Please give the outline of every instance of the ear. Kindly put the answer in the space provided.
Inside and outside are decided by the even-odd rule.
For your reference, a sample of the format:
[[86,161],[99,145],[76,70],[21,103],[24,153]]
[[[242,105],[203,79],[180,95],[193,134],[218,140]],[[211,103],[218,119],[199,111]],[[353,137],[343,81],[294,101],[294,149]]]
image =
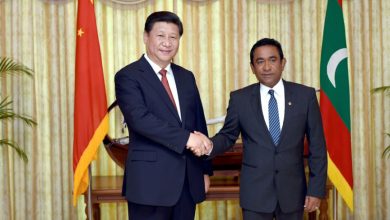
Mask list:
[[251,62],[250,64],[250,68],[251,66],[252,73],[256,75],[255,72],[255,68]]
[[287,61],[284,57],[282,61],[282,70],[284,70],[285,65]]
[[149,36],[149,34],[145,31],[144,30],[143,39],[144,43],[146,44],[148,40]]

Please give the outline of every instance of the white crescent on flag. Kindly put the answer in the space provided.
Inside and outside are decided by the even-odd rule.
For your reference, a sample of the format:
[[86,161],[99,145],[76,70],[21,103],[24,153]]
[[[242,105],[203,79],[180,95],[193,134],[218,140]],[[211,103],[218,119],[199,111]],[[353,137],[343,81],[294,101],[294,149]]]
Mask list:
[[342,48],[333,53],[328,62],[327,67],[327,75],[334,88],[336,88],[336,84],[335,77],[336,70],[339,64],[343,59],[347,58],[347,50],[346,48]]

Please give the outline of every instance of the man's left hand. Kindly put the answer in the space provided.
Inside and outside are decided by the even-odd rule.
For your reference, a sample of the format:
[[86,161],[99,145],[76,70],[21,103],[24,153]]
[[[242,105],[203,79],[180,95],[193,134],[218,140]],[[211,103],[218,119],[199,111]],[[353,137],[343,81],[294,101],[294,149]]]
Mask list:
[[306,196],[305,200],[304,209],[304,210],[308,212],[312,212],[318,210],[320,206],[321,200],[320,198],[310,196]]

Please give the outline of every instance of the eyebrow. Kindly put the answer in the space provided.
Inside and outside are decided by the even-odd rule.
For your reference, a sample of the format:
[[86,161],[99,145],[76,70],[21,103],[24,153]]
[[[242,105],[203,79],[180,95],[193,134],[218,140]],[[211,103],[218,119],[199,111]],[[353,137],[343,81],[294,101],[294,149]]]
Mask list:
[[271,56],[267,58],[260,57],[255,60],[256,61],[270,59],[278,59],[278,57],[276,56]]

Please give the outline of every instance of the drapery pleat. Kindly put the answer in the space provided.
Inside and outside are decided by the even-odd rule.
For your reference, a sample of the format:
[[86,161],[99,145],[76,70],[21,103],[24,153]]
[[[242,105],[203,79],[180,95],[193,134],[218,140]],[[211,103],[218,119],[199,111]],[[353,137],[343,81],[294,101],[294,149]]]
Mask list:
[[[38,123],[37,127],[30,128],[18,121],[0,124],[1,138],[14,139],[25,149],[29,157],[29,163],[25,164],[7,147],[0,147],[0,206],[3,210],[0,219],[85,219],[84,201],[81,197],[76,208],[71,205],[72,179],[73,110],[74,97],[75,25],[77,1],[63,0],[0,0],[0,56],[10,56],[35,70],[33,78],[21,76],[8,76],[0,79],[0,99],[11,95],[15,111],[32,116]],[[144,53],[143,28],[146,17],[153,11],[168,10],[177,13],[183,21],[184,31],[179,51],[174,61],[194,72],[200,92],[207,119],[225,115],[230,92],[256,82],[249,65],[249,52],[253,44],[260,38],[271,37],[281,41],[287,61],[283,75],[284,79],[319,88],[319,70],[323,27],[327,0],[296,0],[272,2],[257,0],[212,0],[208,1],[174,0],[143,1],[129,5],[107,0],[95,0],[95,7],[105,79],[108,103],[115,101],[114,84],[114,75],[120,68],[136,60]],[[390,193],[389,158],[382,158],[381,154],[390,141],[384,133],[390,133],[390,97],[380,93],[371,94],[372,88],[390,84],[390,29],[390,0],[343,0],[343,8],[347,39],[351,102],[352,153],[353,159],[355,212],[351,214],[339,195],[336,199],[338,219],[390,219]],[[242,219],[238,201],[208,201],[197,206],[196,220]],[[92,175],[122,175],[123,171],[110,158],[102,145],[99,150],[96,161],[92,163]],[[125,203],[101,205],[102,219],[127,219],[127,208]],[[118,109],[110,112],[110,136],[115,137],[127,136],[122,131],[122,117]],[[208,126],[210,135],[216,134],[222,124]],[[333,208],[331,202],[329,213],[331,220]]]

